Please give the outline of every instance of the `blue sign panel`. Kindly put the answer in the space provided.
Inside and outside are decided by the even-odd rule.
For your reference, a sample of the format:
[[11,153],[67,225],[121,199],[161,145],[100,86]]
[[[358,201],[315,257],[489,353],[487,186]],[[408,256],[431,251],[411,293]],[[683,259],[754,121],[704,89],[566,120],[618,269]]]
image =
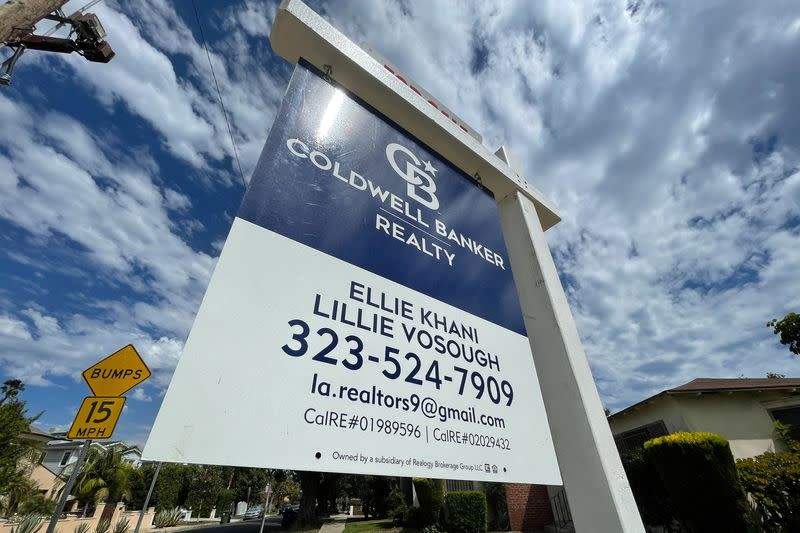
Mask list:
[[461,172],[354,97],[303,65],[297,68],[224,247],[144,451],[149,460],[388,475],[555,484],[561,481],[493,197]]
[[251,222],[445,302],[523,335],[525,331],[495,203],[489,192],[480,188],[467,176],[366,105],[336,89],[309,68],[297,68],[253,176],[238,216]]

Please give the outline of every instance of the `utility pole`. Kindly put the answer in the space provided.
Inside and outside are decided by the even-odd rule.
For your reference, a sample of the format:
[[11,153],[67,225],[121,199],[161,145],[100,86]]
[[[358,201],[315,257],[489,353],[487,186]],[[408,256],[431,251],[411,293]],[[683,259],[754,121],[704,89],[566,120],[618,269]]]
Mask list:
[[[89,61],[107,63],[115,56],[110,45],[104,39],[105,31],[97,16],[83,11],[101,0],[94,0],[71,15],[66,16],[61,9],[67,0],[12,0],[0,6],[0,46],[4,45],[14,50],[13,54],[0,65],[0,85],[10,85],[12,72],[17,62],[26,50],[34,50],[64,53],[76,52]],[[36,24],[45,18],[58,23],[56,29],[66,24],[70,25],[72,30],[68,38],[51,37],[52,30],[43,35],[35,35]]]
[[32,33],[36,24],[51,13],[60,9],[68,0],[9,0],[7,3],[0,5],[0,42],[5,43]]

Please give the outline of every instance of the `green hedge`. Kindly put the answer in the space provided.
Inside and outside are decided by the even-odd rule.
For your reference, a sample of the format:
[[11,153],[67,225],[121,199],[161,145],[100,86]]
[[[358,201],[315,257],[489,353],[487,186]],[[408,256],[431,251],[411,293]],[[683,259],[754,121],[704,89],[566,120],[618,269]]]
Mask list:
[[800,531],[800,454],[796,451],[791,453],[773,453],[769,452],[753,458],[738,460],[736,464],[743,488],[753,496],[754,500],[758,503],[763,514],[765,525],[768,531],[783,532],[793,532]]
[[487,531],[487,503],[485,493],[478,491],[455,491],[447,493],[445,497],[446,521],[446,532],[451,533],[477,533]]
[[734,460],[727,441],[718,435],[698,432],[694,433],[682,432],[646,441],[643,452],[655,467],[679,517],[693,532],[726,531],[747,533],[757,531],[745,494],[739,481]]
[[419,510],[414,519],[420,523],[410,525],[421,528],[439,523],[444,497],[444,480],[439,479],[419,478],[413,478],[413,482],[419,504]]
[[643,522],[649,526],[667,528],[671,527],[676,517],[674,507],[666,491],[655,466],[645,455],[642,448],[621,454],[621,460]]

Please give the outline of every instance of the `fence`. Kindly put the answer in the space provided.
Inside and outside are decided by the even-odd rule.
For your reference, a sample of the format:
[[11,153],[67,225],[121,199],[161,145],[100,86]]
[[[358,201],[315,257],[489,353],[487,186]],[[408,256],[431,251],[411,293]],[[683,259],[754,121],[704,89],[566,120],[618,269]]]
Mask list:
[[[57,533],[73,533],[80,524],[88,524],[90,533],[96,529],[98,523],[103,516],[107,506],[114,504],[100,503],[96,507],[92,516],[86,517],[70,516],[60,519],[57,524],[56,529]],[[130,532],[138,519],[140,511],[136,510],[128,511],[124,509],[124,504],[121,502],[115,505],[113,511],[110,516],[112,528],[117,521],[122,518],[127,518],[131,525]],[[145,514],[140,531],[145,531],[153,529],[152,523],[155,513],[155,507],[150,507]],[[10,533],[14,526],[14,522],[0,522],[0,533]],[[45,517],[45,521],[42,530],[46,527],[50,517]]]

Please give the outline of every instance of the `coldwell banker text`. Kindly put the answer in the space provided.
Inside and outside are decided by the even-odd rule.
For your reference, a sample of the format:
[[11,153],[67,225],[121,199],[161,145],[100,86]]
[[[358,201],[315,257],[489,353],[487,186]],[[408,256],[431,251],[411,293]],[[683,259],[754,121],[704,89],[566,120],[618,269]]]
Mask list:
[[419,159],[411,150],[397,143],[386,145],[386,156],[389,167],[405,181],[407,196],[426,209],[422,209],[414,204],[381,187],[352,169],[345,170],[340,162],[296,138],[290,138],[285,142],[289,152],[298,158],[307,160],[320,170],[330,172],[332,178],[339,180],[348,186],[368,194],[378,202],[378,210],[375,215],[375,229],[439,261],[445,261],[452,267],[459,248],[474,254],[498,268],[505,270],[504,258],[484,245],[446,225],[443,221],[425,215],[439,208],[434,177],[437,171],[430,162]]

